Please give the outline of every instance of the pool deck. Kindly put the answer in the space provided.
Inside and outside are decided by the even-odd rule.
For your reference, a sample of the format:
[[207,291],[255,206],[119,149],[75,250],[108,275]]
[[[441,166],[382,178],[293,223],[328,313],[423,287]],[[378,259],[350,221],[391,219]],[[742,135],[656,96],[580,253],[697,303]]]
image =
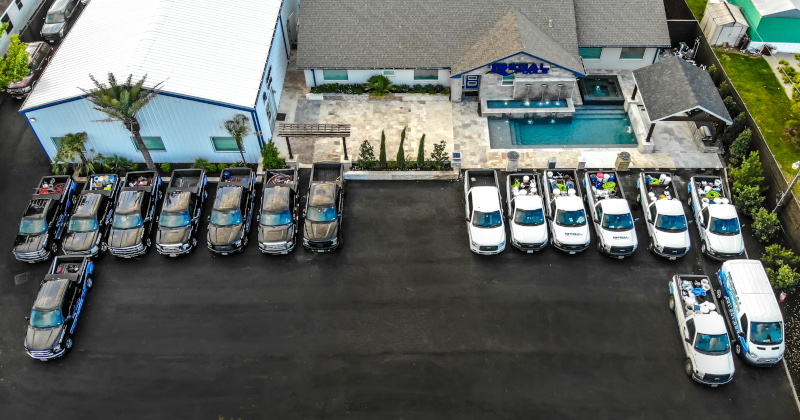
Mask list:
[[[556,157],[559,167],[577,167],[579,159],[585,161],[587,168],[612,168],[619,151],[631,153],[632,168],[676,169],[681,168],[723,168],[722,161],[716,153],[703,153],[695,143],[688,122],[666,122],[657,124],[653,136],[654,149],[652,153],[643,153],[636,148],[575,148],[491,149],[487,118],[478,116],[478,102],[450,102],[446,96],[419,94],[391,95],[381,98],[355,96],[334,100],[310,100],[306,96],[310,89],[305,85],[304,73],[295,69],[295,52],[292,53],[278,113],[286,113],[286,123],[351,124],[351,134],[347,146],[351,161],[357,158],[361,142],[367,138],[378,156],[381,131],[385,131],[387,158],[394,161],[400,142],[400,133],[404,127],[408,127],[404,149],[407,160],[415,160],[420,136],[426,134],[426,155],[430,155],[434,143],[445,140],[447,153],[461,152],[463,168],[488,168],[505,169],[508,165],[507,153],[512,150],[520,153],[519,168],[546,168],[550,157]],[[321,139],[291,138],[293,153],[302,166],[321,161],[339,161],[343,154],[340,138]],[[620,72],[622,92],[629,96],[633,81],[630,72]],[[289,157],[285,139],[276,137],[275,142],[283,157]]]

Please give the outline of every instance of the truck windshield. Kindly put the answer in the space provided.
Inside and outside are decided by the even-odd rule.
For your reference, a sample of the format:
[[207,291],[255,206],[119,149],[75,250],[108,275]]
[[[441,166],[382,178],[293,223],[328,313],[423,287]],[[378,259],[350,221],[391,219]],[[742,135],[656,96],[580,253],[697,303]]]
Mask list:
[[658,215],[655,226],[659,230],[669,232],[682,232],[687,230],[687,223],[686,219],[684,215]]
[[335,207],[331,206],[326,207],[309,207],[306,215],[306,219],[312,222],[331,222],[337,220],[337,215]]
[[292,221],[292,216],[289,210],[287,209],[278,212],[262,212],[260,220],[260,224],[264,226],[278,226],[290,224]]
[[525,210],[517,209],[515,213],[514,222],[519,225],[527,226],[531,226],[542,225],[544,222],[544,215],[542,209],[534,210]]
[[31,311],[30,322],[30,326],[37,328],[49,328],[58,326],[63,323],[63,318],[60,310],[59,309],[43,312],[35,309]]
[[212,224],[219,226],[223,226],[238,225],[242,223],[242,215],[239,209],[229,210],[225,211],[219,210],[212,210],[211,218],[210,220]]
[[65,23],[65,18],[64,14],[59,12],[60,13],[48,13],[46,17],[46,23],[49,24]]
[[633,222],[632,217],[630,213],[618,215],[616,214],[605,214],[603,217],[603,223],[602,225],[604,229],[614,231],[625,231],[629,230],[633,228]]
[[558,210],[556,214],[555,221],[557,225],[564,226],[582,226],[586,224],[586,218],[584,208],[579,210],[570,211],[562,210]]
[[20,225],[19,229],[21,234],[31,234],[36,235],[44,233],[47,229],[47,224],[44,219],[29,219],[23,218]]
[[498,227],[502,225],[502,218],[500,210],[492,212],[488,212],[474,211],[472,221],[473,226],[484,228],[491,228]]
[[180,227],[184,227],[189,225],[191,221],[188,211],[184,211],[179,213],[163,213],[159,220],[159,225],[163,227],[171,228]]
[[730,350],[730,343],[727,334],[713,335],[698,333],[697,336],[697,340],[695,345],[695,349],[704,354],[713,355],[718,355],[727,354]]
[[116,214],[113,221],[113,227],[119,229],[127,229],[141,227],[143,223],[141,216],[137,214],[128,215]]
[[739,234],[740,230],[739,222],[737,218],[727,219],[711,218],[709,230],[713,233],[721,235],[727,235],[727,236]]
[[751,334],[750,341],[756,344],[764,345],[779,344],[783,341],[782,336],[782,322],[751,322]]
[[98,222],[94,219],[71,219],[69,224],[68,231],[71,232],[90,232],[98,230]]

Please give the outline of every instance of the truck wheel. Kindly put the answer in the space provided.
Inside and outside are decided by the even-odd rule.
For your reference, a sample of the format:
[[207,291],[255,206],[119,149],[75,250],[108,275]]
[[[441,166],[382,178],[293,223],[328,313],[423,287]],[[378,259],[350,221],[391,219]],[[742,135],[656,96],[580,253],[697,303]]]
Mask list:
[[722,292],[720,288],[718,288],[715,290],[715,294],[717,298],[718,299],[722,299]]
[[687,358],[684,365],[685,373],[690,377],[692,376],[694,372],[693,365],[691,359]]
[[691,207],[692,205],[692,199],[690,196],[687,200],[687,206]]
[[93,284],[93,281],[91,277],[87,277],[86,282],[87,289],[91,289]]
[[196,238],[192,238],[191,243],[191,247],[193,248],[197,246],[197,240]]
[[701,246],[701,253],[705,255],[707,255],[707,247],[705,243],[702,243]]
[[641,200],[641,194],[637,194],[636,201],[641,203],[643,204]]
[[148,249],[151,247],[151,238],[147,238],[145,242],[145,246],[147,250]]
[[738,338],[737,340],[734,344],[734,353],[738,356],[742,356],[742,348],[741,343],[738,342]]
[[100,248],[101,253],[105,253],[108,249],[108,247],[107,243],[101,241]]
[[70,349],[73,347],[74,343],[72,338],[71,337],[67,337],[65,341],[65,347],[66,349]]
[[53,242],[50,246],[50,250],[53,256],[57,255],[58,251],[58,247],[57,243]]
[[670,311],[674,311],[675,309],[675,305],[676,305],[675,301],[674,296],[670,296],[669,301],[669,307]]
[[654,252],[654,247],[652,242],[651,242],[649,243],[648,244],[648,248],[647,246],[648,251],[653,252]]

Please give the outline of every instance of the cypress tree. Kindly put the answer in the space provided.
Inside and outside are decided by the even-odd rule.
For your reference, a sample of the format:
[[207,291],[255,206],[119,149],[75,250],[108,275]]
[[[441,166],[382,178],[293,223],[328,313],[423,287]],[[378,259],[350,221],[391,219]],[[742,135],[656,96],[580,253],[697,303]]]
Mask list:
[[385,142],[386,138],[385,136],[385,132],[382,130],[380,146],[379,157],[379,162],[380,166],[385,168],[387,166],[386,153],[386,147]]
[[424,165],[425,161],[424,146],[425,148],[425,134],[423,134],[419,143],[417,158],[417,168],[422,169]]
[[404,169],[406,165],[404,149],[404,142],[406,135],[406,128],[405,126],[401,134],[401,139],[399,148],[397,154],[397,160],[396,158],[398,168]]

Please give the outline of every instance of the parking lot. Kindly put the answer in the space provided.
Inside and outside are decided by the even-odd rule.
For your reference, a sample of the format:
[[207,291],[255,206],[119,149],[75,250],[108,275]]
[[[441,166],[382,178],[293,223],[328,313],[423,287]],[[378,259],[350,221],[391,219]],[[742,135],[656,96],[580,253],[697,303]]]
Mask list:
[[[463,191],[461,182],[348,182],[342,250],[318,256],[300,248],[285,257],[266,257],[258,251],[251,231],[251,244],[242,255],[216,256],[202,246],[186,257],[171,259],[153,253],[128,261],[105,254],[97,264],[95,283],[77,327],[73,352],[48,364],[30,359],[23,350],[24,324],[47,264],[29,265],[15,261],[9,249],[28,190],[47,169],[37,145],[24,131],[0,147],[0,158],[22,176],[18,184],[1,186],[4,199],[0,258],[3,276],[0,293],[0,410],[3,418],[271,418],[455,418],[677,418],[682,417],[797,418],[797,409],[784,368],[756,369],[737,360],[734,382],[714,390],[695,383],[682,372],[684,357],[674,317],[667,308],[666,280],[675,273],[713,273],[717,264],[700,257],[696,248],[685,258],[672,262],[659,259],[644,250],[648,239],[642,221],[636,223],[641,248],[631,259],[619,261],[604,257],[593,248],[574,257],[550,248],[529,256],[510,247],[499,256],[485,257],[470,253],[463,212]],[[10,162],[11,147],[29,152],[18,164]],[[633,176],[621,180],[633,199]],[[309,171],[302,171],[304,185]]]

